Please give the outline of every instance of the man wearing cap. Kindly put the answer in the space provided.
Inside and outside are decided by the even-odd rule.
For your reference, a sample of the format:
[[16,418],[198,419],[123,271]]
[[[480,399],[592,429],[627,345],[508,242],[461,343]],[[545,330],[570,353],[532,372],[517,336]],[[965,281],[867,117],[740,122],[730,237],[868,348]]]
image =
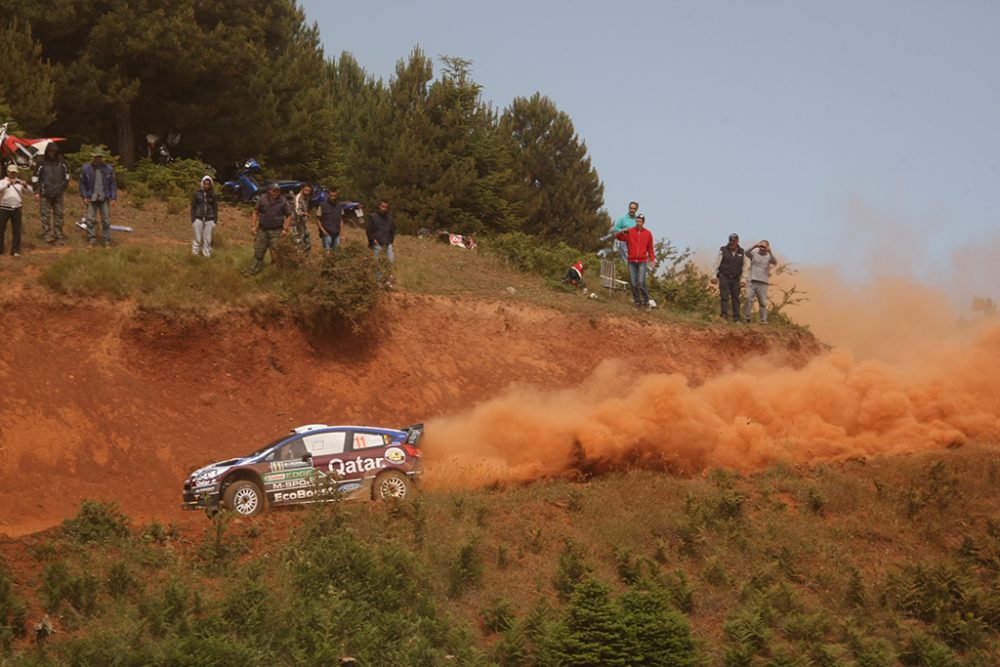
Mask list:
[[111,243],[110,208],[117,199],[117,190],[114,170],[112,166],[104,161],[105,154],[101,148],[97,148],[91,153],[92,161],[83,165],[80,178],[80,193],[86,208],[86,221],[88,236],[88,241],[91,246],[96,244],[96,214],[100,211],[103,237],[102,242],[105,247],[109,247]]
[[753,301],[757,299],[759,306],[760,324],[767,324],[767,313],[769,278],[771,267],[778,264],[777,260],[772,251],[768,241],[764,239],[745,251],[748,261],[747,273],[748,277],[744,318],[745,322],[749,323],[752,312]]
[[69,170],[56,144],[52,142],[47,145],[42,158],[33,177],[38,191],[36,197],[39,202],[41,222],[44,240],[52,245],[63,245],[64,195],[69,183]]
[[655,262],[654,243],[651,232],[644,227],[645,217],[642,213],[635,218],[635,226],[615,235],[619,241],[625,241],[627,245],[627,254],[631,288],[634,304],[637,308],[651,306],[646,282],[647,266]]
[[22,213],[22,193],[26,191],[30,192],[31,188],[28,184],[18,178],[18,167],[11,163],[6,169],[5,177],[0,180],[0,254],[3,254],[6,228],[9,219],[12,224],[12,235],[11,256],[20,257]]
[[273,247],[279,240],[289,233],[291,222],[291,207],[286,199],[282,196],[278,184],[272,183],[265,194],[260,196],[252,214],[252,233],[254,237],[254,262],[246,273],[251,276],[262,271],[264,258],[269,248]]
[[714,265],[715,276],[710,282],[719,284],[721,307],[721,316],[724,320],[729,318],[729,306],[732,305],[732,320],[737,323],[740,318],[740,292],[743,285],[742,278],[745,260],[744,250],[740,247],[738,235],[734,233],[729,235],[728,244],[720,248],[720,252]]

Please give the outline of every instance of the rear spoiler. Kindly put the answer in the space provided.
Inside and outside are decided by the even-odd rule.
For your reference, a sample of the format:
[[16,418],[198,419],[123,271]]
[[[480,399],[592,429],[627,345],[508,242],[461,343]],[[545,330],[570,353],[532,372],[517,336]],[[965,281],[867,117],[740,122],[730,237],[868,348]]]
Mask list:
[[423,432],[424,427],[424,423],[419,423],[400,429],[406,431],[405,443],[417,447]]

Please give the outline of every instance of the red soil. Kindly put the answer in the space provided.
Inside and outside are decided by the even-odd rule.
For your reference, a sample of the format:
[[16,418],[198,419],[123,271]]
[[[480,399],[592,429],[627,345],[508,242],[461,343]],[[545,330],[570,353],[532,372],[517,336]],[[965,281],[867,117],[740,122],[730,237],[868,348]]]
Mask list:
[[14,537],[50,527],[75,514],[83,498],[113,501],[138,524],[152,519],[183,524],[203,518],[179,510],[182,480],[192,469],[215,460],[243,453],[301,423],[369,423],[396,427],[462,410],[494,396],[515,382],[546,388],[572,388],[607,358],[618,358],[638,372],[678,372],[698,384],[753,354],[776,353],[783,363],[799,367],[820,350],[809,334],[728,327],[690,328],[642,318],[591,319],[533,306],[397,294],[381,306],[373,332],[360,336],[334,334],[308,335],[291,323],[230,314],[204,320],[138,312],[126,305],[89,302],[78,304],[43,303],[20,296],[0,306],[4,339],[0,352],[0,466],[5,480],[0,502],[0,533]]

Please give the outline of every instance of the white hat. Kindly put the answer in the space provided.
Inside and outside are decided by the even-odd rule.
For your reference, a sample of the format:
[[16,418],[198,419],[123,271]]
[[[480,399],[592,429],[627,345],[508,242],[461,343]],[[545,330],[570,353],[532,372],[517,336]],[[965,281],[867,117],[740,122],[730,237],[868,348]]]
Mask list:
[[11,172],[16,173],[19,171],[17,166],[14,164],[9,164],[6,169],[7,172]]

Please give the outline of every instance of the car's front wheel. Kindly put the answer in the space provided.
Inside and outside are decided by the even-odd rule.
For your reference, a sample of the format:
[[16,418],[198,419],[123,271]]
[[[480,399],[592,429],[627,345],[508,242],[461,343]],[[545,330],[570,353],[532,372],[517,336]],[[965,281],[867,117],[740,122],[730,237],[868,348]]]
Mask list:
[[401,500],[412,496],[412,484],[407,476],[397,471],[387,471],[376,478],[373,485],[373,498],[377,500],[384,500],[392,498]]
[[223,497],[223,501],[226,508],[242,516],[253,516],[261,512],[264,507],[264,496],[259,486],[251,481],[236,481],[228,486]]

